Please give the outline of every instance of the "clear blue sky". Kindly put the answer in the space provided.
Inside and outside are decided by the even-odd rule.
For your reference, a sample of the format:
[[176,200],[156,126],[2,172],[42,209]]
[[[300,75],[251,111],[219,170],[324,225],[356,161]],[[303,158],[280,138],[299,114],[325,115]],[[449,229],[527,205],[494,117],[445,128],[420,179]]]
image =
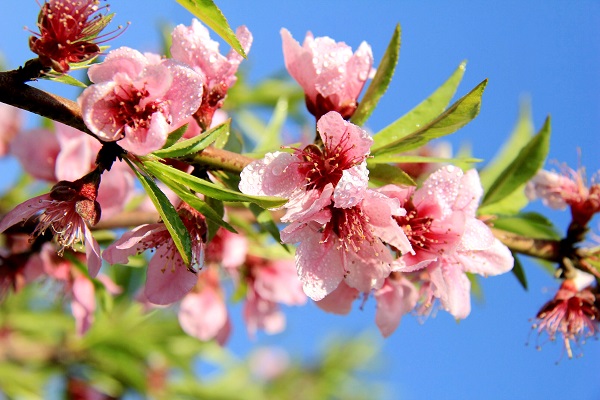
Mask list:
[[[233,27],[246,23],[254,35],[254,43],[247,62],[252,80],[283,69],[279,31],[284,26],[300,41],[309,29],[317,36],[328,36],[356,47],[363,39],[372,45],[376,61],[381,57],[396,23],[400,23],[403,31],[400,61],[392,86],[367,124],[376,132],[417,104],[443,82],[463,59],[470,61],[458,94],[465,93],[485,78],[489,78],[480,117],[452,138],[456,149],[460,143],[470,142],[475,156],[486,159],[493,155],[514,126],[521,97],[528,95],[532,100],[535,125],[539,128],[547,114],[552,114],[552,137],[550,158],[577,166],[577,147],[582,149],[581,161],[591,172],[599,170],[600,119],[600,3],[595,1],[565,2],[453,2],[339,1],[257,1],[217,1]],[[530,334],[530,319],[553,294],[557,284],[532,262],[525,262],[530,284],[529,293],[524,292],[511,274],[482,281],[486,301],[474,305],[471,315],[459,324],[443,312],[421,324],[413,317],[406,317],[394,335],[386,340],[377,340],[382,350],[381,363],[373,377],[388,386],[390,399],[548,399],[569,398],[592,400],[600,398],[600,344],[594,339],[582,347],[584,358],[569,360],[561,355],[561,343],[546,343],[540,352],[535,350],[536,334]],[[355,310],[350,317],[339,317],[323,313],[313,305],[288,312],[288,328],[285,333],[272,337],[261,335],[255,343],[248,339],[237,311],[234,334],[229,348],[242,355],[254,344],[284,345],[293,353],[309,357],[319,351],[319,344],[333,332],[354,335],[367,331],[376,337],[373,304],[370,300],[363,311]],[[112,1],[117,23],[132,22],[127,32],[111,43],[113,47],[126,45],[143,50],[159,49],[158,21],[189,24],[192,17],[176,3],[162,0]],[[3,22],[0,26],[0,48],[11,68],[31,58],[23,25],[34,26],[38,7],[34,0],[3,3]],[[563,228],[567,221],[561,214],[551,213]],[[3,172],[15,164],[9,160],[0,162]],[[43,85],[55,91],[56,86]],[[596,220],[594,230],[600,231]]]

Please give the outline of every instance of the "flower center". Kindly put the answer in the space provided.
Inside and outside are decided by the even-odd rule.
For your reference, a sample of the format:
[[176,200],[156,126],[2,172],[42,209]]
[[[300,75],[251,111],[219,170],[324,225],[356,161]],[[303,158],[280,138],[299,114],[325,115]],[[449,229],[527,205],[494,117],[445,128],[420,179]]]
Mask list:
[[360,164],[366,157],[353,155],[351,151],[355,146],[351,141],[350,132],[346,129],[338,143],[333,144],[333,137],[325,135],[325,142],[323,148],[313,144],[308,145],[304,149],[296,151],[296,155],[301,159],[300,164],[299,171],[306,176],[307,184],[307,189],[323,189],[326,185],[330,183],[335,187],[341,178],[343,171]]
[[150,94],[146,88],[139,89],[132,85],[128,87],[120,86],[115,89],[114,96],[111,101],[112,107],[116,112],[112,117],[114,126],[122,128],[128,126],[135,130],[139,128],[149,128],[152,116],[156,112],[163,112],[163,102],[158,100],[150,101],[146,101]]
[[399,226],[402,228],[413,248],[417,247],[423,250],[430,250],[440,242],[432,233],[431,227],[433,222],[433,218],[419,215],[418,211],[410,201],[404,206],[406,210],[406,216],[396,216],[394,217]]
[[324,243],[333,240],[337,240],[337,248],[355,252],[359,251],[363,242],[367,240],[370,244],[374,242],[374,238],[369,226],[369,219],[363,212],[360,206],[348,208],[337,208],[329,206],[331,213],[331,218],[323,229],[321,242]]

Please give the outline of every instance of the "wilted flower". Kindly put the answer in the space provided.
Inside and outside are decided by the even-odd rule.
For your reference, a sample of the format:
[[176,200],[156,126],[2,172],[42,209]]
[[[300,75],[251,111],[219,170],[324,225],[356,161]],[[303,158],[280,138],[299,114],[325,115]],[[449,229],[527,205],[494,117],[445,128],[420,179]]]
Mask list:
[[196,285],[198,278],[194,268],[201,268],[204,263],[204,243],[206,239],[207,228],[204,217],[185,203],[181,203],[178,212],[191,237],[192,253],[192,259],[189,266],[185,264],[168,230],[163,222],[141,225],[126,233],[103,251],[103,258],[111,264],[122,263],[127,263],[129,255],[139,254],[148,249],[157,249],[148,265],[145,290],[145,295],[151,303],[162,305],[170,304],[181,299]]
[[373,58],[371,48],[364,41],[353,55],[351,47],[342,42],[336,42],[328,37],[322,37],[314,38],[312,34],[308,32],[302,46],[293,38],[288,30],[282,28],[283,52],[287,70],[302,87],[305,93],[306,104],[309,111],[318,119],[329,111],[337,111],[346,119],[352,116],[358,105],[357,99],[366,81],[371,73]]
[[53,186],[50,192],[30,199],[17,206],[5,216],[0,224],[0,232],[4,232],[8,228],[20,222],[24,222],[37,215],[37,224],[32,236],[40,235],[49,228],[52,232],[59,247],[59,255],[67,248],[74,248],[77,243],[85,243],[89,273],[92,277],[96,276],[101,266],[100,247],[93,237],[89,227],[95,225],[100,219],[100,207],[96,199],[98,189],[99,179],[98,174],[92,173],[83,178],[73,182],[62,181]]
[[94,84],[85,89],[79,99],[84,121],[89,129],[101,139],[107,141],[119,141],[120,146],[126,150],[138,155],[144,155],[159,149],[165,144],[168,134],[183,124],[185,120],[197,110],[201,102],[203,78],[191,69],[171,60],[156,61],[154,57],[144,55],[132,48],[122,47],[110,52],[103,63],[91,66],[88,73],[90,79]]
[[557,335],[561,335],[569,358],[573,357],[571,346],[571,341],[578,343],[587,337],[595,336],[598,332],[600,320],[600,311],[597,305],[596,296],[589,287],[578,291],[575,281],[569,280],[565,280],[552,300],[545,304],[538,313],[536,318],[538,322],[534,327],[541,333],[545,331],[551,340],[555,340]]
[[596,212],[600,212],[600,184],[595,182],[588,186],[583,168],[577,171],[564,166],[561,174],[544,170],[540,170],[527,185],[525,192],[529,199],[541,198],[544,204],[554,209],[563,209],[567,206],[570,207],[573,220],[581,226],[585,226]]
[[[177,25],[172,34],[171,54],[174,59],[191,67],[204,78],[204,92],[197,94],[202,96],[202,102],[195,116],[204,130],[210,127],[214,112],[221,107],[228,90],[237,80],[236,73],[239,65],[244,58],[232,48],[226,57],[219,53],[219,43],[211,39],[208,29],[197,20],[193,18],[191,26]],[[244,51],[248,53],[252,43],[252,36],[250,32],[244,25],[236,30],[236,35]]]
[[112,19],[112,15],[100,14],[99,11],[108,7],[98,7],[99,0],[48,0],[43,4],[38,17],[37,25],[41,32],[30,37],[29,44],[31,50],[38,55],[40,60],[44,66],[53,68],[57,72],[64,73],[68,72],[70,68],[69,64],[87,61],[100,53],[100,48],[94,41],[102,30]]

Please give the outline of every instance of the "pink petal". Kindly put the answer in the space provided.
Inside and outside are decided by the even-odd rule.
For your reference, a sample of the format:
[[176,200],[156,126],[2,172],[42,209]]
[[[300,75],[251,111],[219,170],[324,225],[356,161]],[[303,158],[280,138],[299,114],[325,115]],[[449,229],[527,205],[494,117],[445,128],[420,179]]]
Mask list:
[[471,310],[470,297],[470,281],[459,265],[451,260],[444,260],[441,266],[430,272],[431,280],[435,287],[434,293],[440,300],[442,307],[457,319],[464,319],[469,315]]
[[122,161],[116,161],[113,165],[110,171],[105,171],[102,175],[102,181],[98,191],[97,200],[101,207],[102,212],[101,217],[106,220],[122,211],[134,194],[135,183],[133,175],[130,169],[126,163]]
[[368,186],[368,170],[365,162],[362,162],[361,164],[346,170],[342,171],[342,177],[336,186],[333,197],[335,207],[340,208],[349,208],[358,204],[364,198],[364,193]]
[[120,47],[120,48],[110,51],[102,63],[92,65],[88,71],[88,76],[92,82],[97,83],[111,81],[116,74],[123,74],[132,79],[139,76],[143,70],[148,64],[148,60],[143,54],[136,50],[126,47]]
[[383,336],[387,337],[393,333],[397,328],[400,322],[402,316],[411,311],[416,305],[418,298],[418,292],[414,285],[404,278],[398,280],[387,279],[382,288],[375,292],[375,298],[377,302],[377,308],[375,320],[378,327]]
[[86,255],[88,267],[88,272],[92,278],[96,277],[102,265],[102,259],[100,255],[100,247],[98,243],[94,238],[89,228],[86,226],[84,230]]
[[10,227],[18,223],[27,221],[30,218],[42,210],[46,208],[47,204],[45,203],[52,201],[48,192],[42,195],[32,198],[18,205],[5,215],[0,224],[0,232],[3,232]]
[[259,328],[269,334],[276,334],[282,332],[285,328],[285,315],[280,311],[279,307],[276,303],[263,299],[259,296],[250,294],[244,305],[243,315],[249,335],[253,338]]
[[407,237],[403,230],[395,221],[392,217],[392,215],[402,214],[397,210],[399,202],[395,199],[391,199],[373,191],[368,191],[362,206],[364,213],[368,216],[371,227],[372,225],[373,233],[387,243],[393,246],[404,254],[411,253],[415,253]]
[[468,216],[475,217],[480,200],[483,195],[483,189],[477,172],[475,169],[471,169],[463,175],[460,184],[460,189],[453,209],[463,211]]
[[177,253],[174,257],[176,259],[166,262],[172,255],[172,251],[166,246],[161,246],[156,251],[148,265],[145,289],[145,294],[149,301],[155,304],[164,305],[174,303],[182,298],[196,285],[198,278],[196,274],[183,267],[183,261],[177,262],[176,258],[181,256]]
[[340,251],[347,273],[344,280],[350,286],[362,292],[367,293],[374,289],[380,288],[383,283],[385,278],[391,273],[391,264],[393,260],[389,250],[384,244],[379,241],[372,243],[364,242],[357,253]]
[[60,145],[55,134],[48,130],[40,128],[21,132],[16,136],[11,145],[11,151],[17,158],[25,171],[36,178],[53,182],[57,180],[55,173],[55,167],[56,159],[60,151]]
[[178,316],[179,322],[183,330],[189,335],[205,341],[215,338],[227,323],[228,319],[227,310],[223,300],[213,288],[207,285],[199,292],[193,292],[186,295],[182,301],[179,309]]
[[345,315],[351,311],[353,302],[359,297],[360,293],[359,291],[349,286],[343,281],[341,281],[337,288],[321,300],[316,302],[316,305],[324,311],[336,314]]
[[[281,31],[284,59],[286,67],[291,76],[298,82],[305,92],[306,96],[314,100],[317,93],[314,84],[317,77],[313,65],[313,57],[310,51],[306,50],[295,40],[287,29],[283,28]],[[305,40],[305,45],[312,37],[309,31]]]
[[151,236],[163,233],[167,230],[163,223],[156,223],[154,224],[146,224],[138,226],[131,231],[125,232],[121,237],[121,238],[112,243],[102,254],[103,258],[110,264],[127,263],[129,256],[137,254],[145,250],[146,246],[138,246],[142,241],[149,240]]
[[302,289],[302,285],[298,277],[294,261],[292,260],[274,260],[265,266],[261,266],[253,268],[253,273],[255,277],[254,289],[261,298],[274,302],[289,305],[302,305],[306,303],[306,297]]
[[299,160],[294,154],[279,152],[267,153],[263,159],[254,161],[244,168],[240,176],[239,188],[244,194],[274,196],[289,197],[296,188],[304,182],[304,177],[299,173],[296,164]]
[[76,330],[79,335],[82,335],[90,328],[94,318],[94,313],[96,306],[94,285],[92,281],[81,275],[75,277],[72,286],[72,294],[73,296],[71,306],[73,315],[76,321]]
[[366,42],[362,42],[350,60],[347,64],[346,78],[346,84],[345,88],[347,97],[357,99],[368,78],[373,64],[373,57],[371,47]]
[[80,131],[62,124],[56,122],[56,135],[61,148],[56,161],[55,173],[57,180],[75,181],[90,172],[95,162],[96,156],[101,146],[99,142],[90,136]]
[[317,129],[324,143],[330,147],[334,146],[343,141],[347,141],[349,145],[343,146],[347,149],[345,153],[346,157],[351,158],[363,158],[369,154],[373,140],[367,132],[358,126],[344,120],[338,112],[331,111],[321,117],[317,123]]
[[296,251],[296,266],[306,295],[316,301],[323,299],[326,295],[332,292],[337,287],[344,277],[344,268],[341,257],[340,251],[336,251],[335,247],[336,243],[320,243],[321,233],[309,226],[307,229],[311,230],[312,234],[302,241],[299,245]]
[[155,112],[152,116],[149,128],[138,127],[136,130],[127,125],[125,128],[125,137],[119,141],[120,146],[126,150],[137,155],[146,155],[163,147],[166,141],[170,128],[170,126],[164,114],[160,112]]
[[203,93],[204,77],[197,73],[189,67],[173,62],[175,61],[168,60],[162,64],[167,67],[173,79],[173,83],[169,88],[167,93],[165,94],[164,99],[170,102],[169,114],[171,117],[170,125],[173,127],[179,126],[185,119],[196,112],[201,105]]
[[111,99],[114,95],[114,91],[119,89],[118,85],[112,81],[107,82],[91,85],[82,92],[78,99],[78,104],[80,105],[84,122],[89,129],[100,138],[106,141],[114,141],[122,138],[123,124],[116,124],[114,119],[115,115],[114,104],[106,99]]
[[413,201],[415,204],[435,202],[441,209],[443,217],[452,213],[458,195],[459,195],[461,180],[463,173],[461,169],[454,166],[450,165],[441,168],[430,175],[421,188],[415,192]]

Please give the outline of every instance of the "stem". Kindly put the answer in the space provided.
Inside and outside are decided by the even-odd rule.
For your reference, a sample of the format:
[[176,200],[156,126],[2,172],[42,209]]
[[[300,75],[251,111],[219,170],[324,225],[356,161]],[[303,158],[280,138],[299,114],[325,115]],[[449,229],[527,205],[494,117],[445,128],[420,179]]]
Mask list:
[[495,228],[490,228],[495,237],[497,238],[511,250],[517,253],[553,262],[560,262],[563,256],[561,253],[561,242],[556,240],[542,239],[536,239],[522,236],[515,233],[505,231]]
[[[35,59],[27,62],[25,67],[10,71],[0,72],[0,102],[2,102],[62,123],[86,133],[101,141],[88,129],[83,121],[80,106],[75,102],[70,100],[27,85],[24,82],[37,78],[42,70],[41,64]],[[205,165],[212,169],[217,169],[229,172],[240,173],[244,167],[254,160],[253,159],[239,154],[220,149],[209,147],[202,151],[193,158],[192,162],[198,164]]]

